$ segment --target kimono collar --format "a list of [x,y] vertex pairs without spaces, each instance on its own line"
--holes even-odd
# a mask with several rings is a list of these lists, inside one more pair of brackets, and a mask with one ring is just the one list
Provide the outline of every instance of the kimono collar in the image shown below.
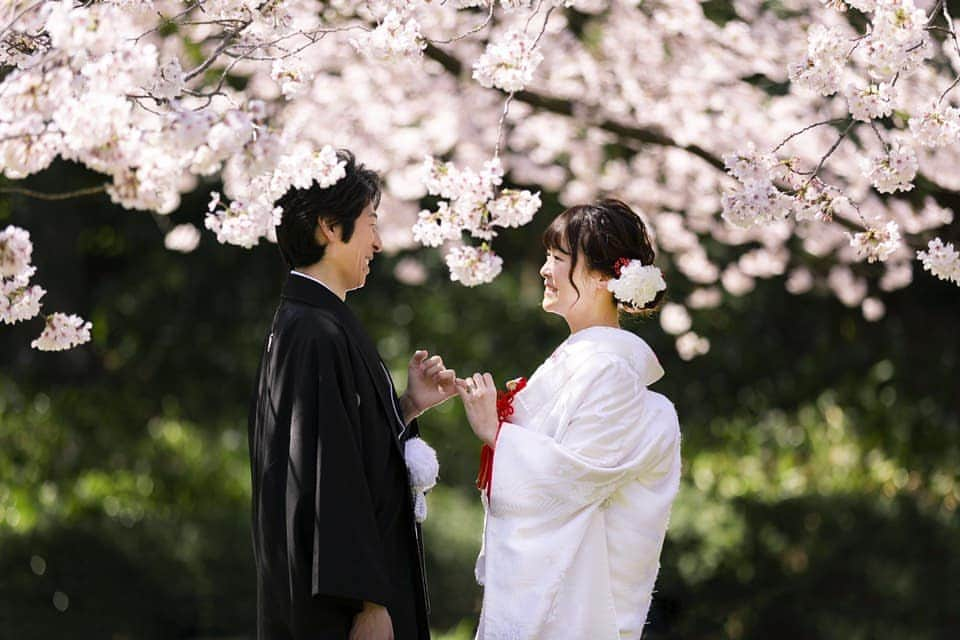
[[[327,287],[315,279],[292,274],[287,279],[280,294],[282,298],[298,301],[323,310],[330,314],[346,335],[351,346],[360,356],[375,388],[389,427],[394,435],[398,433],[393,424],[395,414],[394,393],[386,376],[389,374],[379,355],[374,343],[358,319],[343,301]],[[402,448],[399,439],[395,437],[395,442],[402,456]],[[402,431],[405,425],[401,424],[397,426]]]
[[649,386],[664,376],[664,371],[654,351],[642,338],[631,332],[618,328],[602,326],[595,326],[580,330],[571,335],[564,343],[567,349],[586,358],[598,353],[610,353],[626,359],[639,374],[645,386]]
[[314,306],[320,307],[335,312],[338,307],[342,307],[344,311],[349,312],[344,302],[325,285],[318,280],[299,273],[290,272],[281,292],[282,297],[299,301]]

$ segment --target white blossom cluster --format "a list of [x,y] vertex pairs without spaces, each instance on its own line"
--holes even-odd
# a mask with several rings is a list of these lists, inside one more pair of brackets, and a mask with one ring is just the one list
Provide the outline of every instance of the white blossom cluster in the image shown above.
[[58,351],[70,349],[90,341],[92,324],[75,315],[68,315],[60,313],[54,313],[47,317],[45,327],[40,337],[31,342],[31,346],[41,351]]
[[688,331],[677,338],[675,344],[678,354],[684,361],[689,361],[699,356],[704,355],[710,351],[710,340],[692,331]]
[[661,326],[666,332],[675,335],[679,335],[689,331],[692,325],[692,320],[690,315],[685,306],[671,302],[664,305],[659,314],[659,318]]
[[246,248],[254,247],[261,238],[275,239],[275,229],[282,219],[282,208],[274,204],[291,187],[306,189],[315,181],[322,189],[331,186],[345,176],[345,163],[338,158],[335,150],[328,145],[315,152],[307,144],[300,144],[278,159],[274,168],[255,177],[246,192],[238,195],[228,205],[221,201],[220,192],[212,192],[205,223],[206,227],[216,233],[219,242],[237,245]]
[[960,252],[955,249],[953,243],[945,243],[939,238],[935,238],[928,243],[926,251],[919,251],[917,256],[925,269],[938,278],[960,285]]
[[38,285],[29,285],[36,268],[31,265],[33,248],[29,235],[26,230],[10,225],[0,232],[0,322],[12,324],[35,317],[40,311],[40,300],[47,292]]
[[26,230],[9,225],[0,234],[0,278],[25,276],[29,277],[33,274],[32,261],[33,246],[29,234]]
[[811,221],[830,221],[838,209],[845,207],[848,203],[846,196],[836,187],[814,180],[810,184],[801,187],[795,195],[792,202],[794,217],[798,222]]
[[[789,291],[827,290],[873,319],[882,315],[876,296],[911,284],[911,246],[953,223],[952,211],[901,197],[920,173],[939,190],[960,191],[960,98],[951,86],[960,57],[943,15],[923,16],[915,0],[867,0],[775,3],[731,2],[729,19],[715,24],[697,2],[616,2],[576,0],[577,20],[552,9],[564,0],[436,3],[413,0],[338,1],[234,0],[70,2],[34,3],[0,38],[0,172],[13,181],[42,171],[58,156],[104,175],[109,196],[123,207],[169,213],[202,182],[223,180],[207,224],[222,241],[249,247],[271,237],[278,213],[270,197],[309,174],[307,157],[322,146],[348,147],[385,177],[381,222],[384,243],[393,247],[457,245],[465,232],[482,242],[528,220],[539,205],[539,194],[502,188],[502,168],[438,172],[429,190],[414,177],[424,156],[452,159],[461,167],[479,167],[495,148],[515,185],[539,185],[566,207],[612,193],[650,213],[662,254],[692,287],[686,306],[715,305],[754,289],[757,279],[783,277]],[[849,267],[862,256],[850,246],[849,227],[885,229],[890,220],[897,223],[902,244],[871,272]],[[173,251],[187,251],[197,239],[194,230],[173,227],[163,240]],[[718,158],[749,143],[771,154],[741,151],[729,176],[716,169]],[[411,282],[424,282],[424,266],[411,257],[397,273]],[[704,341],[689,329],[677,339],[690,354]],[[863,11],[867,21],[852,20],[829,9],[844,5]],[[180,16],[176,29],[159,28],[158,14]],[[433,211],[418,213],[427,193],[441,197]],[[674,309],[667,314],[676,330],[680,314]],[[489,253],[480,270],[493,272]],[[769,89],[793,81],[786,93]],[[880,198],[872,182],[892,195]]]
[[[31,285],[30,280],[37,270],[32,264],[33,246],[28,232],[21,228],[9,225],[0,234],[0,322],[10,325],[33,318],[39,314],[42,305],[41,299],[47,292],[38,285]],[[58,312],[47,317],[45,328],[40,337],[31,343],[33,348],[44,351],[67,349],[89,341],[91,324],[74,315],[69,317]]]
[[774,170],[778,161],[771,155],[758,153],[749,145],[745,152],[729,154],[723,158],[728,172],[739,181],[738,188],[724,194],[721,201],[723,218],[732,225],[746,229],[756,225],[764,225],[784,218],[791,212],[793,205],[791,198],[782,192],[774,183]]
[[491,282],[498,276],[502,269],[503,260],[484,245],[480,247],[466,246],[453,247],[445,256],[445,261],[450,271],[450,280],[456,282],[461,282],[464,286],[471,287]]
[[960,142],[960,109],[936,103],[909,119],[909,128],[915,139],[922,146],[935,149]]
[[852,84],[847,87],[845,94],[851,116],[856,120],[867,122],[871,120],[888,116],[892,113],[894,100],[896,99],[896,90],[893,84],[886,83],[871,84],[864,88]]
[[312,78],[312,74],[300,58],[293,56],[289,56],[274,61],[271,67],[270,77],[280,86],[281,92],[286,99],[290,100],[304,93],[309,87]]
[[863,162],[864,173],[876,190],[881,193],[893,193],[897,191],[908,191],[913,189],[913,183],[919,167],[919,163],[916,154],[912,148],[900,143],[895,143],[888,149]]
[[926,31],[927,16],[924,10],[916,7],[913,0],[876,0],[872,9],[872,30],[866,38],[863,49],[863,57],[870,73],[874,78],[885,79],[912,72],[926,59],[933,54]]
[[850,235],[850,244],[861,258],[865,258],[870,263],[879,261],[884,262],[901,247],[901,236],[899,227],[895,221],[890,221],[881,228],[872,227],[863,232]]
[[495,87],[510,93],[521,91],[532,80],[534,72],[543,60],[543,55],[537,48],[534,40],[520,28],[509,30],[502,39],[490,43],[475,64],[473,70],[473,78],[486,87]]
[[201,238],[200,231],[192,224],[186,223],[177,225],[167,232],[164,238],[164,245],[166,249],[182,253],[191,253],[198,247]]
[[373,59],[381,61],[391,61],[413,56],[419,56],[427,44],[420,32],[420,27],[416,19],[409,17],[405,18],[401,13],[395,10],[390,10],[378,25],[374,29],[354,38],[351,42],[358,52]]
[[[470,168],[458,169],[452,162],[442,163],[428,156],[423,163],[423,181],[428,193],[446,199],[439,202],[435,211],[422,210],[413,228],[413,238],[425,246],[438,247],[447,242],[459,240],[466,231],[473,237],[485,241],[482,250],[471,247],[456,246],[446,255],[446,262],[451,272],[451,279],[471,286],[491,281],[501,270],[502,260],[494,254],[486,243],[497,235],[495,228],[519,227],[528,223],[541,206],[540,193],[511,189],[497,190],[503,180],[503,168],[498,157],[486,162],[478,173]],[[468,274],[470,268],[475,273]]]
[[816,23],[809,30],[806,56],[799,62],[790,63],[788,70],[790,80],[823,96],[830,96],[838,91],[846,59],[847,45],[844,36],[839,30]]

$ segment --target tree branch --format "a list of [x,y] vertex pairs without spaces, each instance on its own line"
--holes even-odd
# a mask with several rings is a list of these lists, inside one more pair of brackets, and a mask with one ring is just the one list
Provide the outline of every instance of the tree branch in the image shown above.
[[93,195],[105,192],[106,184],[96,186],[69,192],[53,193],[45,193],[19,187],[0,187],[0,194],[17,194],[26,196],[41,200],[57,201],[62,200],[89,195]]
[[[597,122],[590,122],[592,126],[607,131],[625,139],[644,143],[681,149],[699,157],[721,171],[725,171],[724,163],[719,157],[697,145],[683,145],[662,132],[654,129],[628,125],[609,119],[604,119]],[[575,109],[572,101],[528,90],[515,92],[514,99],[539,109],[560,115],[575,117]],[[425,55],[438,62],[452,75],[459,76],[463,72],[464,66],[460,60],[429,42],[425,50]]]

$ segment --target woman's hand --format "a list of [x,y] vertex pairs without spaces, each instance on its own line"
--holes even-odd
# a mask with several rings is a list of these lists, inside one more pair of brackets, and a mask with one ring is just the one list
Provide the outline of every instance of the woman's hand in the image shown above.
[[457,391],[463,403],[468,420],[474,433],[486,444],[493,447],[495,442],[499,425],[499,420],[497,412],[497,391],[492,375],[488,373],[482,374],[477,373],[465,379],[456,379]]

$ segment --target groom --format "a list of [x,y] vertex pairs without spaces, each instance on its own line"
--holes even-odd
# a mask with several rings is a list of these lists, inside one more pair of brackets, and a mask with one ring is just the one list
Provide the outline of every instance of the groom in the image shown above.
[[388,371],[368,334],[344,302],[347,291],[363,287],[373,255],[381,250],[376,211],[380,198],[379,176],[356,162],[352,154],[341,150],[337,156],[346,164],[344,177],[330,187],[291,188],[278,202],[284,212],[277,233],[278,245],[290,271],[263,351],[250,415],[249,438],[252,479],[253,540],[257,575],[259,640],[417,640],[429,638],[428,607],[420,529],[415,520],[408,475],[404,460],[404,441],[419,434],[415,416],[454,395],[454,372],[445,368],[441,359],[418,350],[410,361],[408,391],[398,399]]

